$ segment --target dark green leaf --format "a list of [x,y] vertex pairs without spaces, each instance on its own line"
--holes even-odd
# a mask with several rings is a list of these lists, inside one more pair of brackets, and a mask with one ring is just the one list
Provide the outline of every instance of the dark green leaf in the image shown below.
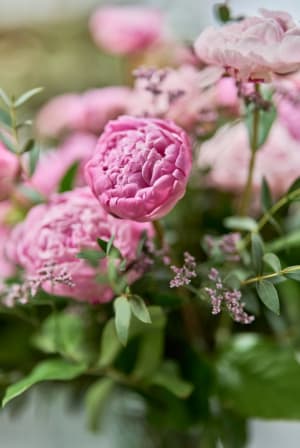
[[99,246],[103,251],[103,253],[104,251],[106,255],[107,251],[108,242],[103,240],[99,238],[98,237],[97,242]]
[[132,313],[136,316],[136,318],[145,323],[151,323],[151,318],[148,310],[142,298],[137,295],[134,295],[130,296],[130,304]]
[[232,410],[245,417],[267,419],[291,419],[296,420],[300,419],[300,384],[299,380],[300,374],[300,365],[293,347],[285,344],[277,344],[253,334],[244,334],[235,337],[223,353],[217,364],[217,369],[220,398],[226,404],[226,408]]
[[275,287],[271,282],[266,280],[263,280],[256,284],[257,292],[260,298],[267,308],[274,312],[275,314],[279,315],[280,313],[280,304],[278,295],[277,291]]
[[34,174],[37,164],[39,160],[40,152],[40,150],[38,146],[34,146],[31,150],[29,154],[29,175],[31,176]]
[[230,21],[231,15],[229,7],[224,3],[222,4],[216,4],[214,8],[215,13],[216,17],[221,23],[225,23],[229,21]]
[[257,225],[256,221],[249,217],[230,216],[232,217],[228,217],[224,220],[224,224],[226,228],[237,230],[254,231],[256,231],[257,227]]
[[17,108],[19,107],[29,100],[29,99],[38,94],[45,88],[41,87],[37,87],[26,92],[19,97],[14,103],[14,107]]
[[41,362],[41,363],[37,365],[29,375],[16,383],[8,387],[5,393],[2,403],[3,407],[10,401],[23,393],[31,387],[36,384],[43,381],[60,380],[71,380],[81,375],[86,369],[86,365],[82,363],[80,364],[75,364],[58,358]]
[[258,233],[252,233],[251,238],[251,253],[252,263],[256,274],[260,275],[262,273],[263,269],[263,262],[264,248],[262,240]]
[[35,142],[34,139],[29,139],[24,145],[21,152],[24,153],[31,151],[31,150],[34,146]]
[[265,211],[269,210],[272,206],[273,202],[271,192],[268,184],[266,178],[263,178],[261,190],[261,199],[262,209]]
[[266,253],[263,257],[264,262],[268,264],[274,271],[274,272],[278,272],[281,271],[281,264],[279,258],[273,253]]
[[128,300],[125,296],[121,296],[116,298],[114,302],[116,332],[121,343],[125,346],[127,343],[129,332],[130,323],[131,315],[131,308],[130,304]]
[[107,402],[107,399],[112,390],[114,386],[114,381],[109,378],[102,378],[96,382],[91,385],[88,390],[85,397],[85,406],[87,414],[88,427],[91,431],[95,431],[99,428],[99,424],[101,417],[101,415]]
[[151,384],[165,388],[173,394],[178,397],[183,399],[188,397],[192,392],[193,388],[192,384],[180,378],[180,377],[177,365],[172,361],[166,361],[160,368],[153,376]]
[[77,258],[84,259],[93,267],[98,267],[99,263],[100,260],[106,257],[104,253],[94,249],[83,249],[77,254]]
[[78,160],[70,166],[66,172],[61,180],[59,185],[58,190],[61,194],[63,192],[72,190],[75,184],[76,177],[78,172],[79,164]]
[[156,372],[162,361],[164,346],[164,333],[162,329],[159,330],[148,332],[142,336],[139,348],[138,356],[134,370],[132,375],[135,380],[148,379],[148,381],[152,379],[153,374]]

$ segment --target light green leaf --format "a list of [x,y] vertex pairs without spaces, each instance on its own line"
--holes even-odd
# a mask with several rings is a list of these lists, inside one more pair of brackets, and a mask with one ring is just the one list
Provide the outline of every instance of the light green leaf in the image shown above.
[[29,174],[31,177],[34,173],[39,160],[40,152],[40,150],[38,146],[36,144],[31,150],[29,154]]
[[151,324],[151,318],[149,312],[145,303],[141,297],[137,295],[131,295],[130,298],[130,304],[132,313],[136,316],[136,318],[145,323]]
[[279,272],[281,269],[281,264],[279,258],[273,253],[267,253],[263,256],[263,260],[275,271],[273,272]]
[[114,302],[116,332],[120,341],[124,346],[127,344],[130,324],[131,314],[131,308],[130,304],[128,300],[125,296],[121,296],[116,298]]
[[40,93],[45,88],[41,87],[37,87],[26,92],[19,97],[14,103],[14,107],[17,108],[24,104],[26,102],[34,96]]
[[7,388],[2,403],[3,407],[10,401],[20,395],[39,382],[57,380],[64,381],[73,379],[81,375],[85,371],[87,367],[84,363],[76,364],[71,363],[59,358],[40,362],[29,375],[16,383]]
[[180,378],[179,371],[177,365],[172,361],[166,361],[161,367],[154,375],[152,379],[151,384],[162,387],[168,390],[177,397],[183,399],[188,397],[192,392],[193,388],[192,384]]
[[18,189],[22,195],[24,195],[28,200],[34,204],[39,204],[45,202],[45,200],[44,196],[36,190],[35,189],[30,187],[31,186],[24,185],[20,185],[18,188]]
[[15,147],[10,138],[3,133],[0,132],[0,140],[5,146],[9,151],[15,154],[19,153],[18,152],[17,148]]
[[273,252],[279,252],[283,250],[289,249],[291,248],[300,247],[300,231],[298,230],[293,232],[292,232],[271,242],[266,245],[268,251]]
[[277,291],[275,287],[271,282],[266,280],[262,280],[262,281],[256,284],[257,292],[260,298],[267,308],[274,312],[275,314],[279,315],[280,313],[280,304],[278,295]]
[[99,261],[106,257],[104,253],[94,249],[83,249],[77,254],[77,258],[86,260],[92,267],[98,267],[99,265]]
[[263,262],[264,248],[263,243],[261,238],[258,234],[254,233],[251,236],[251,257],[253,266],[256,273],[256,274],[260,275],[262,273],[263,269]]
[[0,89],[0,97],[4,103],[8,108],[10,108],[12,104],[10,99],[8,95],[6,93],[1,87]]
[[257,227],[257,225],[256,221],[249,217],[230,216],[232,217],[228,217],[224,220],[224,224],[226,228],[237,230],[252,231],[256,231]]
[[1,108],[0,109],[0,122],[6,126],[10,128],[12,123],[11,120],[11,118],[8,112]]
[[111,393],[114,386],[114,381],[109,378],[102,378],[96,382],[91,385],[88,390],[85,397],[85,405],[87,416],[88,423],[88,427],[91,431],[95,431],[99,428],[99,424],[101,417],[103,411],[109,395]]

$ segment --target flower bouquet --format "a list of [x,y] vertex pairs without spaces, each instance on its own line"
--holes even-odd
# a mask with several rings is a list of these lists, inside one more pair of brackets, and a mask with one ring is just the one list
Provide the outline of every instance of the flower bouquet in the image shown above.
[[235,17],[226,3],[214,6],[220,26],[206,28],[190,46],[179,42],[165,28],[163,15],[157,10],[134,7],[102,7],[91,16],[90,33],[98,46],[123,61],[124,85],[97,88],[81,93],[67,93],[52,99],[42,107],[33,123],[19,111],[41,88],[35,88],[16,98],[1,90],[0,131],[0,332],[0,387],[3,406],[18,406],[36,383],[67,382],[76,403],[84,403],[89,429],[97,430],[111,394],[133,391],[143,403],[148,426],[160,436],[154,446],[244,447],[247,440],[247,424],[251,418],[274,419],[300,419],[299,347],[300,335],[300,208],[300,74],[300,28],[288,13],[263,10],[255,17]]

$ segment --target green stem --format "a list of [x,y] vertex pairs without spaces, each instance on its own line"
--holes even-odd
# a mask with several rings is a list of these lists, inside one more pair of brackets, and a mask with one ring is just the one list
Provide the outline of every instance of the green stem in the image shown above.
[[164,230],[161,224],[158,220],[154,221],[153,222],[153,226],[157,237],[158,243],[159,241],[159,246],[162,248],[164,245]]
[[[284,196],[267,211],[262,217],[259,221],[257,227],[254,232],[256,233],[260,232],[264,226],[265,226],[272,216],[276,214],[281,208],[298,197],[299,195],[300,197],[300,188],[299,188]],[[245,249],[250,242],[251,240],[251,235],[253,232],[251,232],[240,242],[239,247],[239,251]]]
[[18,150],[18,156],[19,154],[19,147],[18,128],[17,123],[16,112],[15,108],[12,104],[11,107],[10,106],[9,111],[11,119],[11,126],[15,140],[16,145]]
[[263,280],[264,280],[288,274],[288,273],[300,271],[300,265],[295,265],[297,266],[292,266],[288,267],[276,272],[259,276],[253,277],[243,281],[241,284],[243,286],[259,282]]
[[[244,216],[247,215],[251,199],[253,179],[255,166],[256,156],[258,143],[259,123],[259,108],[255,105],[253,113],[253,127],[252,138],[250,143],[251,151],[251,155],[248,170],[248,174],[246,184],[242,196],[240,208],[239,213],[240,216]],[[259,92],[259,84],[257,83],[255,87],[258,94]]]

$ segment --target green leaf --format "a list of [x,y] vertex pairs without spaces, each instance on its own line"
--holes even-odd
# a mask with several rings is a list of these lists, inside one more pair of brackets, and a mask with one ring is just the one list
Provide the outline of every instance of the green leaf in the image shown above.
[[88,390],[85,397],[85,405],[87,416],[88,423],[88,427],[91,431],[95,431],[99,429],[99,423],[102,413],[107,402],[108,397],[112,390],[114,386],[114,381],[109,378],[102,378],[91,385]]
[[179,373],[178,366],[172,361],[165,361],[158,371],[154,374],[152,379],[151,384],[165,388],[177,397],[183,399],[188,397],[192,392],[193,388],[192,384],[180,378]]
[[9,109],[12,105],[11,101],[9,97],[6,93],[1,87],[0,90],[0,97],[4,103]]
[[[272,127],[274,121],[276,117],[276,109],[272,103],[268,110],[264,110],[260,109],[258,112],[259,116],[258,123],[258,133],[256,145],[254,149],[257,150],[265,143],[268,137]],[[255,114],[255,109],[251,103],[247,109],[246,123],[248,131],[249,137],[249,141],[252,142],[253,140],[253,122]],[[269,91],[266,99],[270,101],[271,97]]]
[[114,302],[115,320],[116,331],[119,339],[122,345],[126,346],[128,339],[131,315],[131,308],[130,304],[128,300],[125,296],[121,296],[116,298]]
[[29,153],[29,174],[31,177],[34,173],[38,163],[40,154],[40,150],[38,146],[34,146]]
[[112,247],[113,249],[113,244],[115,236],[113,234],[107,243],[106,249],[105,253],[106,251],[106,255],[109,255],[111,251]]
[[39,204],[45,202],[45,200],[44,196],[36,190],[35,189],[30,187],[30,186],[25,185],[21,185],[19,186],[18,187],[18,191],[28,199],[28,200],[34,204]]
[[296,229],[296,231],[290,233],[267,244],[266,248],[267,247],[268,251],[275,252],[279,252],[283,250],[289,249],[291,248],[300,247],[300,231]]
[[154,331],[145,333],[142,337],[140,343],[138,355],[134,370],[132,376],[136,381],[142,380],[146,380],[150,381],[153,375],[157,370],[162,362],[164,346],[164,333],[162,329]]
[[148,310],[145,304],[145,303],[141,297],[137,295],[134,295],[130,296],[130,304],[132,313],[136,316],[136,318],[145,323],[151,323],[151,318]]
[[230,21],[231,16],[230,9],[225,3],[221,4],[216,4],[214,7],[215,14],[217,19],[222,23],[226,23],[226,22]]
[[275,287],[271,282],[266,280],[262,280],[262,281],[256,284],[257,292],[260,298],[266,307],[278,315],[280,314],[280,304],[278,295],[277,291]]
[[290,273],[286,273],[285,276],[286,277],[289,279],[294,280],[300,282],[300,272],[288,272]]
[[36,384],[43,381],[61,380],[62,381],[71,380],[81,375],[86,370],[86,366],[84,363],[78,364],[71,363],[62,359],[58,358],[41,362],[41,363],[36,366],[28,376],[7,388],[2,403],[3,407],[10,401],[23,393]]
[[100,260],[106,257],[104,253],[94,249],[83,249],[77,254],[77,258],[86,260],[92,267],[98,267],[99,263]]
[[31,151],[31,150],[34,146],[35,142],[34,139],[29,139],[24,145],[21,152],[24,153]]
[[10,138],[3,133],[0,132],[0,140],[5,146],[9,151],[15,154],[19,153],[18,152],[17,148],[15,147]]
[[26,102],[34,96],[40,93],[45,88],[41,87],[37,87],[26,92],[19,97],[14,103],[14,107],[17,108],[24,104]]
[[263,211],[267,211],[268,210],[272,207],[273,203],[271,192],[267,181],[266,178],[263,178],[261,190],[261,202]]
[[256,221],[249,217],[230,216],[232,217],[228,217],[224,220],[224,224],[226,228],[238,230],[252,231],[252,232],[257,230],[257,225]]
[[104,251],[106,255],[107,251],[108,242],[103,240],[99,238],[97,239],[97,243],[99,246],[103,251],[103,253]]
[[12,125],[11,118],[8,112],[1,108],[0,109],[0,122],[6,126],[9,127]]
[[256,274],[260,275],[262,273],[263,269],[263,262],[264,248],[262,240],[260,236],[256,233],[252,233],[251,238],[251,257],[253,266]]
[[[289,188],[288,193],[291,193],[295,191],[296,190],[300,189],[300,177],[298,177],[291,185]],[[300,192],[299,195],[300,197]]]
[[263,257],[264,262],[268,264],[274,271],[274,272],[278,272],[281,271],[281,264],[279,258],[273,253],[266,253]]
[[79,161],[75,161],[68,169],[59,183],[58,192],[62,193],[63,192],[72,190],[75,184],[76,177],[78,172],[79,165]]
[[251,418],[272,419],[287,419],[300,420],[300,409],[299,405],[300,399],[300,364],[294,348],[289,345],[272,342],[268,339],[252,334],[242,334],[234,337],[221,355],[217,363],[218,394],[227,408],[236,411],[239,415]]

